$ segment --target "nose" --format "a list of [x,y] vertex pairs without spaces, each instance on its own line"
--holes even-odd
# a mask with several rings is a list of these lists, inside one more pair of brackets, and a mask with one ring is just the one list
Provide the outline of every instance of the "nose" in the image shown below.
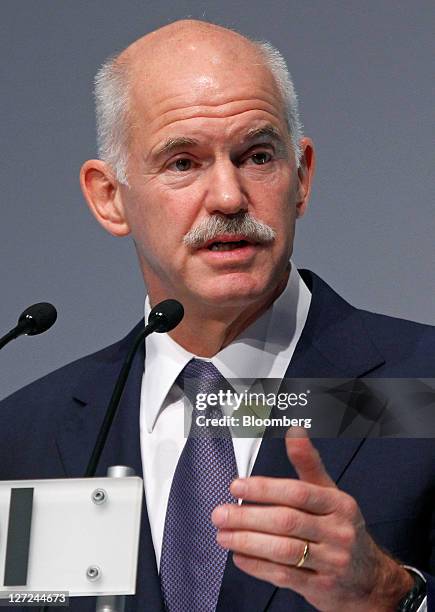
[[221,160],[215,162],[209,173],[207,190],[204,202],[204,206],[209,214],[216,214],[218,213],[227,215],[234,214],[247,210],[248,206],[248,200],[239,176],[237,167],[229,160]]

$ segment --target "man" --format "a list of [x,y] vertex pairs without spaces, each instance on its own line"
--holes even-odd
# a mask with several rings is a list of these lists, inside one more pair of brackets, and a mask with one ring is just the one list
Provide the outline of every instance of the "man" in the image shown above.
[[[177,298],[185,308],[184,320],[167,336],[151,336],[133,368],[118,416],[100,465],[100,474],[109,464],[125,462],[144,475],[146,497],[136,597],[129,602],[130,609],[168,610],[325,610],[394,611],[417,584],[420,611],[435,601],[433,514],[435,448],[428,440],[318,440],[315,444],[290,432],[285,440],[264,436],[262,443],[223,440],[220,449],[187,443],[183,435],[183,401],[187,371],[193,363],[195,376],[254,377],[429,377],[434,367],[434,332],[430,328],[354,310],[311,272],[301,276],[290,262],[296,220],[306,211],[314,168],[314,144],[301,134],[294,91],[280,56],[270,46],[255,44],[230,30],[202,22],[181,20],[138,40],[100,70],[96,88],[101,160],[88,160],[81,169],[81,186],[93,215],[114,236],[132,235],[148,293],[146,311],[165,298]],[[65,368],[3,402],[4,443],[26,451],[4,460],[1,478],[79,476],[83,471],[117,372],[132,340],[131,335],[122,342]],[[24,430],[33,421],[35,404],[42,406],[50,447],[29,442]],[[189,559],[211,559],[205,568],[188,567]],[[196,516],[194,502],[214,511]],[[209,495],[224,484],[214,502]],[[193,490],[195,477],[205,486]],[[186,477],[189,460],[194,478]],[[83,611],[89,603],[74,601]],[[139,400],[141,405],[139,447]]]

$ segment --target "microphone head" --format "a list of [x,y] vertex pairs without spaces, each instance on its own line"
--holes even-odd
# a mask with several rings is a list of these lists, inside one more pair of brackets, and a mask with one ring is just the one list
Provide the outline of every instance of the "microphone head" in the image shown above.
[[173,299],[168,299],[159,303],[152,309],[148,318],[148,324],[155,326],[154,332],[162,333],[167,332],[175,328],[181,321],[184,315],[184,309],[181,303]]
[[18,323],[25,327],[24,333],[27,335],[36,335],[44,332],[50,328],[55,322],[57,318],[57,312],[55,307],[49,303],[37,303],[27,308],[19,317]]

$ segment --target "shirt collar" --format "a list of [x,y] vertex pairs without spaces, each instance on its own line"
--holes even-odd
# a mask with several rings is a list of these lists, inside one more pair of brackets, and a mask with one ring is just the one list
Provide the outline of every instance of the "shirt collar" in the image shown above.
[[[288,367],[296,345],[301,335],[307,317],[311,299],[311,294],[300,276],[296,266],[292,263],[287,286],[271,307],[247,328],[229,345],[220,351],[210,360],[227,379],[241,379],[250,380],[258,378],[283,378]],[[145,365],[142,387],[142,398],[145,408],[145,419],[148,432],[151,432],[177,377],[190,360],[196,356],[179,345],[167,334],[154,333],[146,338]],[[151,308],[147,295],[145,302],[145,321],[147,321]]]

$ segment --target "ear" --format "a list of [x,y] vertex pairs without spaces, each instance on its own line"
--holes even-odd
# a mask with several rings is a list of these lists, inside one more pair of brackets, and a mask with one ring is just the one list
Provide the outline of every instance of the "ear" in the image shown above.
[[120,194],[120,186],[111,168],[104,162],[100,160],[88,160],[83,165],[80,172],[80,182],[83,194],[92,213],[99,223],[111,234],[115,236],[126,236],[131,232],[125,216]]
[[315,156],[313,143],[310,138],[305,137],[301,139],[299,144],[302,152],[299,168],[297,168],[298,186],[298,198],[296,206],[297,210],[297,219],[303,216],[306,210],[311,190],[312,179],[314,174],[315,164]]

